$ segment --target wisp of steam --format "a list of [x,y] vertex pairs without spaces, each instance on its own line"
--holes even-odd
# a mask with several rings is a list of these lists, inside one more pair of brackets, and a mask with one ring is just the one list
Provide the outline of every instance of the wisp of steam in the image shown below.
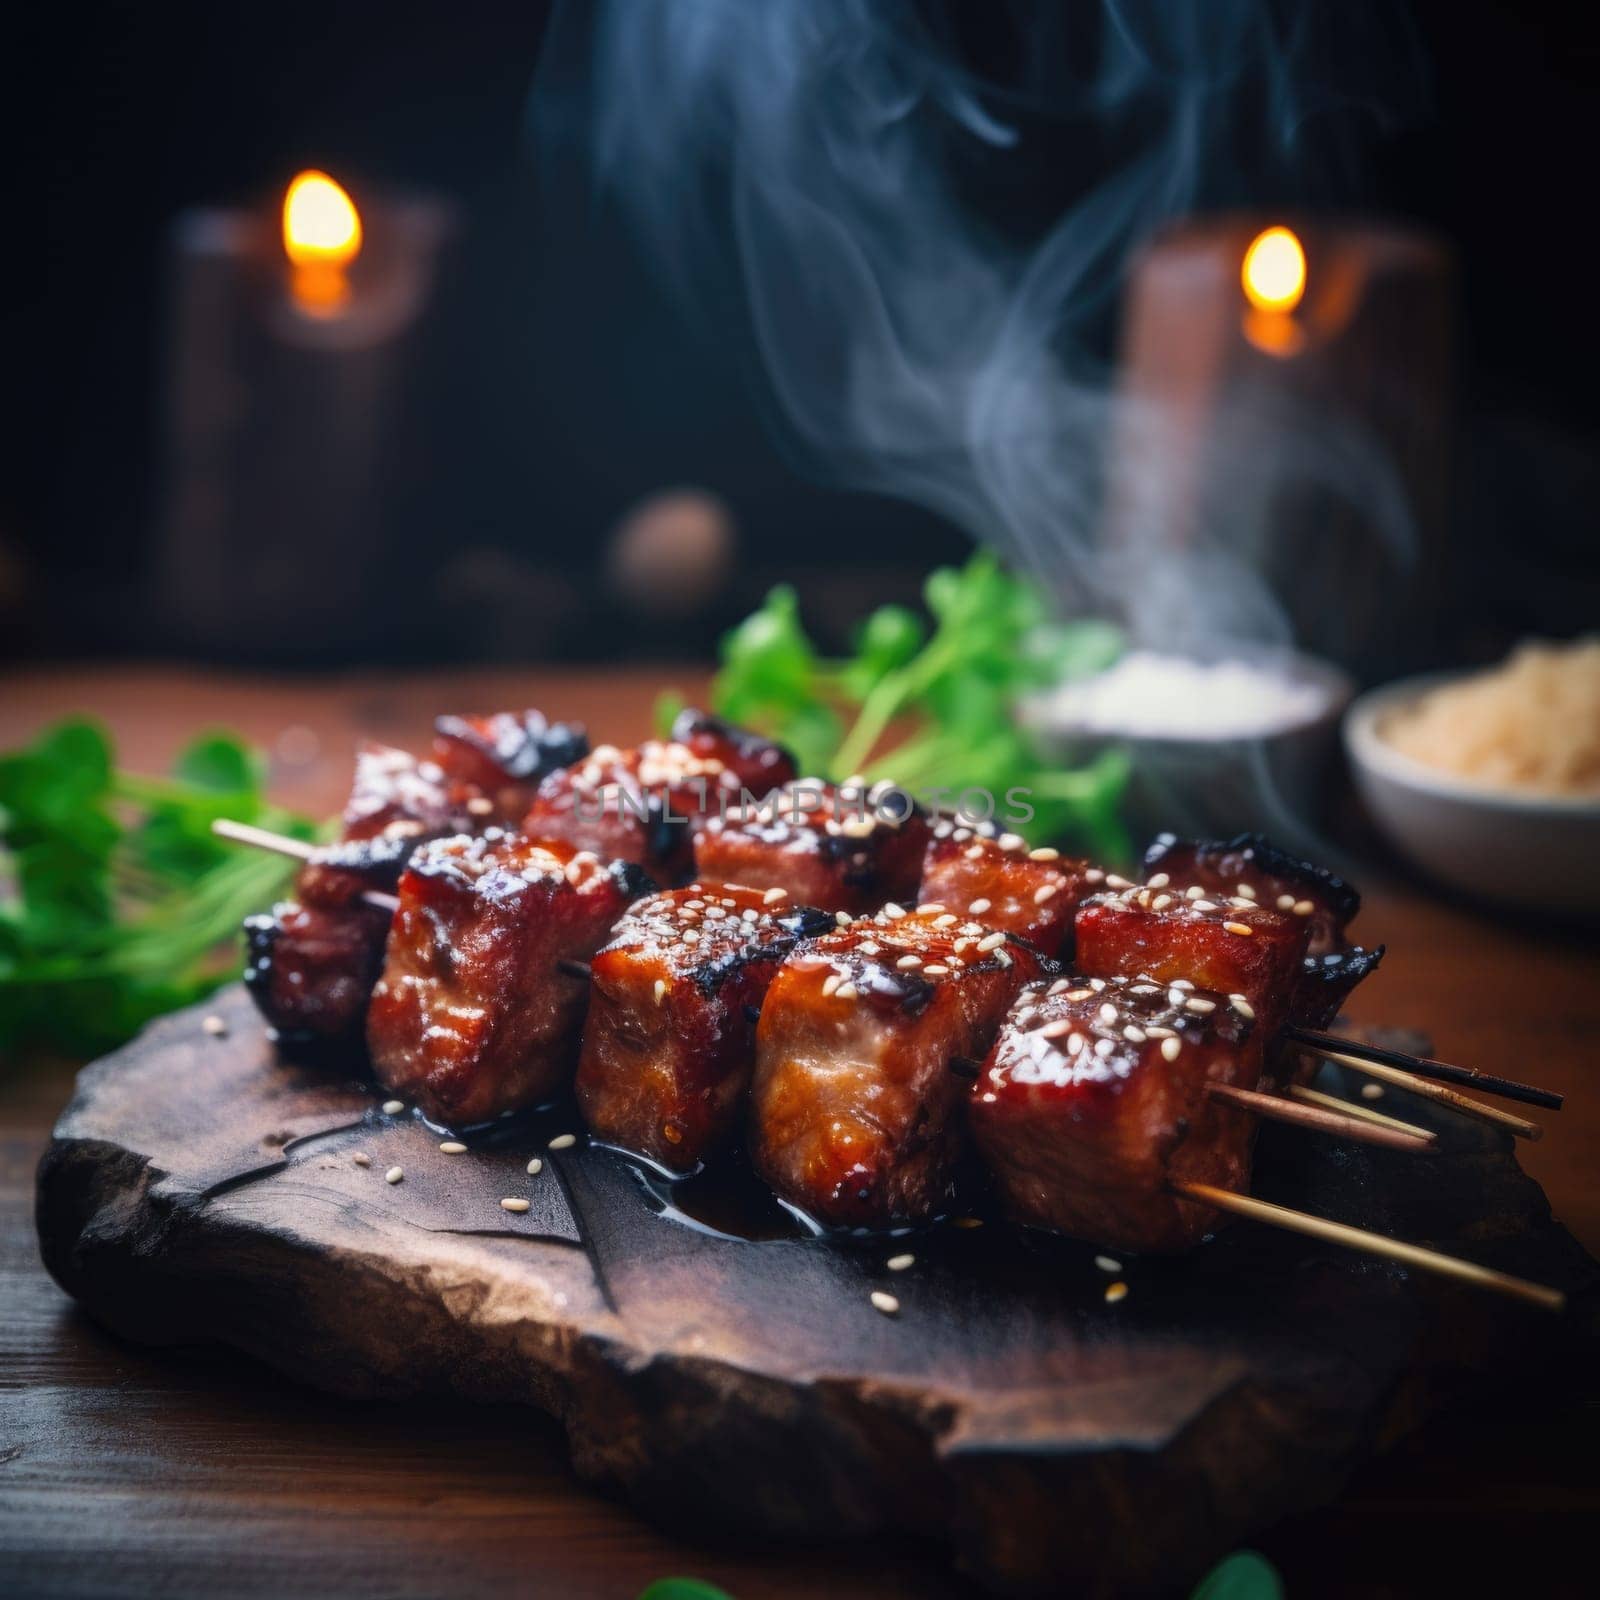
[[[1112,397],[1104,334],[1132,247],[1175,217],[1216,205],[1349,199],[1356,136],[1412,95],[1413,57],[1391,7],[1194,0],[986,6],[979,66],[956,8],[878,0],[603,0],[557,13],[534,95],[534,136],[550,170],[565,179],[580,163],[601,201],[622,208],[648,258],[719,339],[747,327],[765,370],[760,385],[780,439],[800,468],[829,483],[901,495],[941,513],[1050,586],[1064,609],[1124,616],[1136,634],[1164,641],[1283,639],[1282,612],[1258,573],[1281,478],[1336,484],[1401,553],[1406,510],[1382,460],[1358,433],[1271,412],[1231,429],[1254,475],[1193,529],[1181,564],[1130,573],[1127,550],[1103,550],[1101,507]],[[1034,132],[1054,121],[1081,141],[1095,175],[1028,236],[1020,237],[1003,199]],[[1139,448],[1138,473],[1160,474],[1160,421],[1120,418],[1116,437]]]

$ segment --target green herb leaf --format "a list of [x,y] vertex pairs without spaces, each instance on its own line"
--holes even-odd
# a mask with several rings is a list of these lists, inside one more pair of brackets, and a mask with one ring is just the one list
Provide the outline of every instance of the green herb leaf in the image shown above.
[[638,1600],[733,1600],[732,1596],[719,1587],[698,1579],[681,1577],[670,1577],[657,1580],[648,1585],[638,1596]]

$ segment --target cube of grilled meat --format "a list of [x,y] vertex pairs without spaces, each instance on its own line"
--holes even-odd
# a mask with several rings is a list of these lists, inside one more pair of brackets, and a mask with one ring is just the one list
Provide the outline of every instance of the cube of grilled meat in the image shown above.
[[734,1132],[741,1119],[753,1064],[755,1026],[752,1021],[781,962],[801,941],[835,929],[833,915],[792,905],[780,891],[762,891],[731,885],[697,883],[640,900],[625,914],[591,964],[592,982],[576,1085],[578,1101],[590,1132],[678,1172],[690,1171]]
[[1285,1021],[1300,977],[1309,931],[1308,919],[1260,905],[1247,897],[1212,898],[1202,886],[1163,882],[1131,886],[1115,878],[1107,881],[1122,887],[1085,901],[1076,915],[1074,966],[1086,976],[1143,976],[1170,985],[1189,985],[1242,997],[1258,1018],[1264,1037],[1274,1036]]
[[1380,945],[1370,951],[1357,945],[1319,955],[1308,955],[1303,962],[1301,975],[1293,993],[1289,1021],[1300,1026],[1317,1030],[1327,1029],[1333,1024],[1350,993],[1379,967],[1387,947]]
[[581,759],[588,751],[587,737],[579,724],[549,723],[540,711],[528,710],[473,716],[449,715],[435,721],[434,761],[449,783],[485,803],[469,807],[481,822],[515,826],[532,802],[538,783],[551,772]]
[[1043,957],[1016,938],[948,913],[906,913],[892,905],[874,918],[856,921],[790,955],[771,984],[760,1016],[751,1100],[751,1147],[757,1171],[781,1198],[828,1226],[879,1227],[926,1219],[946,1204],[965,1136],[960,1109],[968,1084],[951,1062],[982,1058],[1019,987],[1044,969]]
[[1074,914],[1082,899],[1099,888],[1104,874],[1089,880],[1090,864],[1048,847],[1030,850],[1025,840],[1011,832],[990,836],[946,818],[934,823],[924,859],[919,899],[1024,938],[1045,954],[1054,957],[1070,946]]
[[641,863],[661,882],[679,881],[688,873],[691,862],[691,822],[738,800],[740,777],[715,755],[697,755],[689,746],[673,741],[649,741],[633,750],[601,745],[576,765],[553,773],[542,782],[522,825],[529,836],[562,839],[605,857]]
[[747,805],[708,819],[694,831],[695,872],[701,879],[739,882],[756,888],[783,888],[795,902],[855,914],[872,911],[887,901],[909,901],[916,895],[929,831],[925,817],[906,794],[885,783],[869,790],[808,779],[796,782],[761,805]]
[[1206,1087],[1215,1082],[1254,1090],[1261,1076],[1260,1030],[1229,995],[1201,989],[1174,989],[1137,978],[1070,977],[1032,984],[1016,1000],[973,1088],[968,1108],[973,1136],[1013,1218],[1112,1248],[1143,1251],[1178,1251],[1198,1243],[1220,1220],[1215,1212],[1169,1192],[1172,1181],[1202,1182],[1241,1193],[1249,1188],[1256,1117],[1211,1098]]
[[697,759],[718,761],[733,776],[736,786],[761,797],[794,781],[799,776],[793,755],[784,747],[756,733],[699,710],[685,708],[674,721],[670,739],[685,746]]
[[399,904],[367,1018],[367,1037],[375,1074],[394,1093],[413,1099],[436,1121],[469,1126],[547,1098],[569,1080],[576,1062],[588,984],[560,969],[563,961],[588,962],[628,903],[653,886],[639,868],[598,858],[561,841],[536,840],[491,829],[480,837],[457,836],[427,844],[416,853],[399,883]]
[[1243,833],[1225,841],[1193,841],[1164,832],[1153,841],[1145,855],[1146,882],[1163,873],[1172,884],[1196,884],[1220,897],[1241,896],[1307,920],[1309,927],[1309,955],[1323,955],[1346,946],[1345,930],[1360,909],[1361,896],[1355,887],[1331,871],[1280,849],[1262,834]]
[[419,759],[405,750],[368,741],[358,749],[352,790],[342,817],[342,836],[348,840],[372,839],[380,836],[430,838],[468,829],[473,823],[465,807],[466,795],[453,791],[452,782],[435,762]]
[[248,917],[244,923],[247,951],[243,979],[261,1014],[283,1043],[299,1045],[314,1042],[359,1041],[374,983],[381,971],[390,913],[357,900],[339,906],[286,900],[267,913]]

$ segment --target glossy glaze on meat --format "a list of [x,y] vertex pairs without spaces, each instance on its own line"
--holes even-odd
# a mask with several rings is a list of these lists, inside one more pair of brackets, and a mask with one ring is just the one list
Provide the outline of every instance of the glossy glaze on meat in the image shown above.
[[602,860],[561,841],[537,841],[495,830],[476,838],[456,836],[420,848],[399,882],[399,904],[367,1018],[367,1037],[376,1077],[395,1094],[414,1100],[435,1121],[466,1127],[545,1099],[568,1082],[576,1062],[588,983],[561,970],[561,961],[587,962],[628,904],[654,885],[635,867]]
[[435,762],[420,759],[399,748],[368,742],[358,747],[351,793],[343,814],[341,833],[346,840],[370,839],[388,833],[392,836],[437,837],[467,827],[470,819],[464,805],[469,796],[452,792],[452,782]]
[[760,888],[783,888],[796,903],[857,915],[873,911],[887,901],[910,902],[916,895],[929,833],[927,820],[906,795],[890,785],[836,787],[814,779],[802,779],[760,805],[746,805],[708,819],[694,832],[695,875],[709,881],[733,881]]
[[1028,940],[1045,955],[1053,957],[1069,954],[1074,914],[1082,898],[1102,888],[1104,874],[1093,869],[1088,861],[1067,857],[1051,847],[1031,849],[1020,836],[1010,833],[989,834],[942,818],[934,824],[924,858],[919,903],[931,903]]
[[801,942],[835,928],[833,915],[792,905],[781,890],[762,891],[736,885],[697,884],[643,898],[624,915],[591,963],[591,993],[575,1090],[587,1125],[597,1137],[645,1156],[671,1171],[689,1172],[739,1129],[753,1064],[755,1029],[753,1019],[780,964]]
[[532,802],[539,782],[551,772],[584,758],[588,751],[588,741],[581,725],[549,722],[539,710],[529,709],[485,715],[446,715],[436,719],[433,747],[434,762],[452,786],[487,803],[471,807],[479,822],[515,826]]
[[781,1198],[827,1226],[881,1227],[927,1219],[946,1205],[965,1135],[960,1110],[969,1081],[951,1067],[956,1058],[982,1059],[1017,990],[1046,965],[1030,945],[950,913],[905,913],[893,905],[878,916],[856,920],[789,956],[769,987],[757,1031],[756,1067],[751,1096],[750,1142],[757,1171]]
[[631,861],[645,866],[661,882],[677,882],[690,874],[692,823],[738,803],[741,790],[739,775],[715,755],[697,755],[689,746],[673,741],[650,741],[631,750],[599,745],[586,759],[543,780],[523,823],[523,831],[534,837],[558,838],[611,859]]
[[1207,1084],[1222,1083],[1255,1090],[1262,1072],[1258,1028],[1228,994],[1169,986],[1142,979],[1073,976],[1030,985],[1016,1000],[972,1090],[968,1109],[973,1136],[1012,1218],[1123,1251],[1179,1251],[1197,1244],[1220,1220],[1215,1212],[1171,1193],[1170,1181],[1202,1182],[1242,1193],[1248,1191],[1256,1117],[1209,1098]]
[[1158,872],[1147,885],[1126,885],[1085,901],[1076,915],[1074,967],[1086,975],[1103,977],[1147,975],[1164,983],[1187,983],[1228,995],[1242,995],[1255,1012],[1264,1036],[1272,1037],[1284,1023],[1301,973],[1309,931],[1309,917],[1264,907],[1245,896],[1213,899],[1202,886],[1162,881],[1167,875]]
[[1169,833],[1158,835],[1145,854],[1146,882],[1153,875],[1166,874],[1172,883],[1199,885],[1222,896],[1245,896],[1274,909],[1304,917],[1309,923],[1308,954],[1323,955],[1346,946],[1346,928],[1360,910],[1361,896],[1355,887],[1331,871],[1279,849],[1263,835],[1245,833],[1225,841],[1193,841]]
[[796,780],[799,774],[792,754],[784,747],[756,733],[700,710],[684,709],[673,722],[670,737],[701,760],[717,760],[732,775],[738,787],[759,798]]
[[381,970],[390,914],[386,910],[358,904],[332,908],[287,901],[245,920],[246,956],[243,979],[258,1008],[281,1042],[293,1045],[360,1040],[373,987]]

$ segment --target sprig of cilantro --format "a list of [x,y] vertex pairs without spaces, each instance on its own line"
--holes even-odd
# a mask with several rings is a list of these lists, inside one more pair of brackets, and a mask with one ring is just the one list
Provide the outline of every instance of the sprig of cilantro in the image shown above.
[[307,819],[268,804],[263,796],[264,765],[255,753],[227,733],[204,734],[183,751],[168,778],[153,778],[117,771],[107,733],[91,721],[74,719],[49,729],[27,748],[0,756],[0,1055],[36,1046],[85,1055],[120,1044],[155,1016],[199,999],[240,970],[240,920],[271,900],[293,872],[293,863],[232,848],[211,836],[211,821],[228,816],[308,839],[315,833]]
[[903,606],[881,606],[858,626],[852,655],[844,661],[822,659],[804,630],[794,590],[783,584],[723,640],[712,703],[721,714],[789,744],[806,773],[838,779],[859,772],[872,779],[889,778],[912,791],[984,789],[1001,805],[1008,790],[1025,789],[1036,816],[1017,830],[1037,840],[1068,840],[1105,859],[1124,861],[1131,851],[1117,811],[1129,775],[1126,753],[1112,748],[1077,768],[1066,768],[1041,751],[1019,718],[1021,701],[1032,692],[1105,669],[1123,650],[1121,634],[1098,620],[1059,622],[1035,586],[1004,571],[991,555],[982,552],[961,568],[936,569],[924,585],[928,619]]

